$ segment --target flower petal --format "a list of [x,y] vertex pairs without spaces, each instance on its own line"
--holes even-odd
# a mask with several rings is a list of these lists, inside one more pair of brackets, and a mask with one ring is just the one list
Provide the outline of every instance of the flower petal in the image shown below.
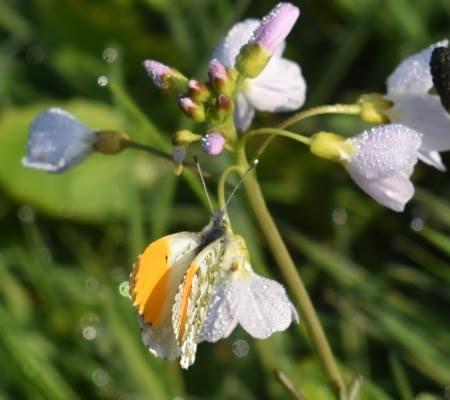
[[275,112],[296,110],[302,106],[305,100],[306,84],[299,65],[292,61],[282,58],[275,57],[271,59],[267,66],[257,78],[248,81],[244,91],[247,98],[254,107],[259,110]]
[[414,166],[417,161],[418,151],[421,144],[421,134],[406,126],[398,124],[390,124],[377,127],[364,132],[349,140],[356,145],[356,151],[350,160],[349,165],[349,169],[368,179],[384,178],[401,173],[410,174]]
[[382,205],[398,212],[402,212],[406,204],[412,197],[414,193],[414,187],[410,180],[408,175],[400,174],[388,177],[376,179],[369,179],[365,176],[358,173],[359,172],[350,168],[347,170],[353,179],[360,187],[364,191]]
[[450,150],[450,116],[441,105],[439,97],[435,95],[423,94],[425,95],[401,96],[393,98],[394,106],[386,112],[391,121],[403,124],[423,134],[422,141],[421,150],[425,152],[434,151],[445,151]]
[[30,126],[29,133],[27,157],[22,160],[23,166],[40,169],[50,172],[61,172],[78,163],[85,159],[93,151],[93,146],[97,139],[92,130],[83,124],[71,114],[64,110],[57,108],[51,108],[37,115]]
[[203,341],[214,342],[229,336],[236,326],[238,322],[237,319],[232,316],[230,309],[225,296],[225,284],[220,284],[216,289],[210,301],[207,314],[197,341],[199,343]]
[[[225,38],[218,46],[215,50],[211,58],[212,59],[216,58],[223,64],[228,67],[234,67],[236,57],[239,53],[241,47],[248,43],[254,32],[260,25],[260,20],[256,19],[248,19],[234,25],[227,34]],[[284,49],[285,45],[284,42],[279,46],[278,46],[272,55],[280,57]]]
[[246,97],[244,93],[239,93],[236,97],[236,105],[234,115],[234,120],[237,128],[241,131],[246,131],[250,126],[254,117],[255,112],[254,108]]
[[446,171],[446,167],[443,163],[439,153],[436,151],[419,151],[418,158],[423,162],[431,166],[432,166],[441,171],[444,172]]
[[245,275],[241,275],[232,279],[227,287],[225,294],[230,307],[231,313],[239,322],[244,329],[251,335],[256,338],[263,339],[268,337],[274,332],[286,330],[293,320],[298,321],[298,314],[289,299],[282,285],[275,281],[259,276],[252,271],[250,272],[246,271]]
[[441,46],[448,47],[448,40],[442,40],[415,54],[403,60],[388,78],[387,81],[387,95],[416,94],[422,94],[427,93],[429,89],[433,86],[429,63],[433,49]]

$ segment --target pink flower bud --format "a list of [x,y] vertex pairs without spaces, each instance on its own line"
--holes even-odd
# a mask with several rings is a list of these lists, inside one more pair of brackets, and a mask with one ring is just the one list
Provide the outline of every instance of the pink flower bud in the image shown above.
[[288,36],[300,14],[299,8],[290,3],[278,3],[271,11],[270,13],[263,18],[261,24],[253,34],[250,43],[255,43],[264,47],[268,52],[273,53],[275,50],[284,40]]
[[180,107],[187,116],[191,118],[196,122],[203,122],[206,116],[205,113],[205,109],[203,105],[196,102],[189,96],[179,96],[178,99],[178,103]]
[[209,99],[210,95],[210,93],[206,85],[201,81],[194,79],[190,79],[188,82],[188,92],[190,97],[194,100],[199,102],[203,102]]
[[153,60],[146,60],[143,64],[153,82],[157,86],[162,89],[166,89],[167,81],[170,76],[172,72],[172,68],[171,68],[166,65]]
[[220,133],[216,132],[212,132],[205,135],[201,140],[201,145],[203,149],[207,154],[212,155],[218,155],[222,153],[224,149],[225,143],[225,139]]
[[215,58],[210,61],[208,68],[208,75],[210,80],[213,85],[216,85],[216,82],[225,82],[227,79],[227,72],[226,67],[217,59]]

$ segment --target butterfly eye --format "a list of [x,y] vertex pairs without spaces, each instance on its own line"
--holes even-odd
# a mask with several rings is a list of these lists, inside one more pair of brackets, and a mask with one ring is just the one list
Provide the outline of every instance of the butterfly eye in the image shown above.
[[430,62],[430,70],[435,88],[440,98],[442,104],[445,109],[450,113],[450,50],[446,47],[437,47],[433,50]]

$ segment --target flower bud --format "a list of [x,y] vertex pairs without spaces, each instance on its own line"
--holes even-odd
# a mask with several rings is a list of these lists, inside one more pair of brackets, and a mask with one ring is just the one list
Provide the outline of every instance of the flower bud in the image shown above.
[[201,144],[202,148],[207,154],[212,155],[219,155],[223,152],[225,144],[225,140],[223,136],[218,132],[210,132],[204,136],[201,140]]
[[344,137],[330,132],[320,132],[312,136],[312,141],[310,145],[310,151],[315,155],[319,157],[334,161],[348,161],[355,152],[355,145]]
[[235,70],[227,69],[220,61],[216,59],[212,59],[209,64],[208,69],[208,74],[210,83],[217,93],[226,95],[231,96],[235,88],[236,72]]
[[146,60],[143,64],[154,84],[163,90],[176,94],[178,94],[186,91],[188,79],[182,74],[177,70],[173,68],[153,60]]
[[190,131],[190,130],[185,129],[177,131],[173,136],[172,139],[172,144],[175,146],[185,146],[197,141],[201,139],[201,136]]
[[94,146],[94,150],[101,153],[106,154],[115,154],[120,152],[124,149],[129,138],[125,133],[119,131],[109,130],[102,130],[94,132],[97,136],[97,140]]
[[386,99],[382,95],[375,93],[371,94],[366,94],[361,96],[358,101],[361,107],[360,117],[363,120],[370,123],[381,124],[389,122],[389,118],[387,116],[385,112],[393,106],[392,102]]
[[181,108],[186,115],[190,118],[199,123],[204,122],[206,117],[205,108],[202,104],[197,103],[192,99],[188,96],[180,96],[178,99],[178,103]]
[[188,96],[197,102],[202,103],[208,100],[211,96],[211,94],[209,90],[206,85],[202,82],[198,80],[194,79],[190,79],[188,82]]
[[292,29],[300,14],[299,8],[290,3],[278,3],[271,11],[268,15],[263,18],[261,23],[257,30],[253,34],[250,42],[259,44],[271,54],[281,45]]

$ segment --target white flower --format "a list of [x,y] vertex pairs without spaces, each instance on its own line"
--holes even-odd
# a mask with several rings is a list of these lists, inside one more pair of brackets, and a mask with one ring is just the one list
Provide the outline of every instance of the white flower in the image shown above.
[[93,147],[97,140],[97,137],[91,129],[87,127],[72,115],[66,111],[58,108],[51,108],[38,114],[31,124],[29,130],[28,146],[27,157],[22,160],[23,165],[27,167],[39,169],[49,172],[61,172],[81,162],[93,151]]
[[229,336],[239,323],[245,331],[255,338],[264,339],[270,336],[275,332],[286,330],[294,320],[298,322],[299,318],[296,310],[288,298],[285,290],[282,285],[277,282],[258,275],[253,271],[249,262],[245,261],[241,268],[227,274],[216,288],[210,303],[206,319],[203,325],[198,339],[199,343],[203,341],[214,342]]
[[354,153],[350,156],[347,166],[348,172],[355,182],[368,194],[381,204],[395,211],[402,212],[406,203],[411,199],[414,193],[414,187],[410,180],[413,169],[417,161],[422,135],[408,127],[397,124],[390,124],[374,128],[348,140],[354,147]]
[[438,152],[450,150],[450,117],[441,104],[439,96],[428,93],[433,85],[429,64],[432,52],[435,47],[448,47],[448,40],[443,40],[403,60],[400,64],[387,79],[387,98],[394,103],[393,107],[385,112],[392,122],[406,125],[423,134],[422,143],[419,154],[420,160],[441,170],[446,171]]
[[[305,99],[306,85],[298,64],[281,57],[284,49],[284,42],[274,50],[272,57],[262,73],[253,79],[247,79],[243,86],[242,90],[237,96],[236,100],[235,121],[238,129],[245,131],[250,125],[254,116],[255,110],[275,112],[290,111],[300,108],[303,104]],[[261,21],[254,19],[248,19],[233,26],[222,42],[214,52],[213,57],[228,67],[234,67],[236,58],[241,48],[251,40],[253,34],[260,26]]]

